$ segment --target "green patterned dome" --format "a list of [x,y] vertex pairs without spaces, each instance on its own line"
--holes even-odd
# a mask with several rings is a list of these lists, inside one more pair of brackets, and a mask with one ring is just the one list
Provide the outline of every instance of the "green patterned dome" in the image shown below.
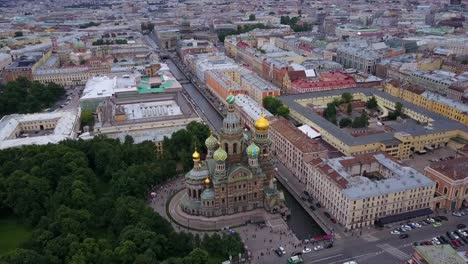
[[214,152],[213,157],[215,161],[225,161],[227,158],[227,152],[220,147]]
[[205,140],[205,144],[207,148],[211,149],[215,148],[218,144],[218,141],[215,136],[211,133],[209,137]]
[[235,95],[231,94],[226,98],[226,102],[229,104],[233,104],[235,101]]
[[247,147],[246,152],[249,158],[257,158],[260,152],[260,148],[254,143],[253,142]]

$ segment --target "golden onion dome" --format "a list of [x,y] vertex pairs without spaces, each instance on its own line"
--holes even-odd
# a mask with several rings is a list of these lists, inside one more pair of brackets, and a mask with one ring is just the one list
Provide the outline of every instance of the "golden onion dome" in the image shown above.
[[200,155],[196,149],[192,155],[193,160],[196,161],[200,160]]
[[209,185],[211,181],[210,180],[208,177],[206,179],[205,177],[204,183],[207,185]]
[[263,131],[268,130],[269,128],[269,122],[264,116],[263,112],[262,111],[260,118],[256,120],[255,125],[256,130]]

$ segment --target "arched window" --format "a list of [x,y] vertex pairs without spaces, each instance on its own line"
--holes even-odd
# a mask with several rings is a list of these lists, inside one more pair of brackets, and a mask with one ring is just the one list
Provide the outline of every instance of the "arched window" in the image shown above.
[[436,191],[438,189],[439,185],[438,181],[437,183],[436,181],[436,187],[435,185]]
[[236,143],[234,143],[233,146],[233,153],[236,154],[237,154],[237,148],[238,144]]
[[465,196],[468,195],[468,188],[466,189],[465,190]]
[[227,143],[224,143],[224,148],[226,149],[223,149],[227,152],[225,153],[229,153],[229,148]]
[[458,190],[456,190],[455,193],[455,197],[459,196],[458,195]]
[[448,192],[448,191],[447,187],[444,187],[444,194],[447,194]]

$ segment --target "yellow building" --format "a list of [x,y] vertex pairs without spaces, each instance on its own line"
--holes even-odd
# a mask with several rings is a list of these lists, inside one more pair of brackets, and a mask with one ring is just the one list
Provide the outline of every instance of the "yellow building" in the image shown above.
[[[290,116],[300,122],[310,126],[321,134],[323,139],[339,151],[347,155],[355,155],[383,151],[399,159],[408,159],[415,153],[424,153],[425,151],[446,146],[455,138],[468,139],[468,127],[464,125],[402,100],[403,114],[411,119],[387,125],[377,133],[369,133],[365,130],[363,135],[357,136],[333,124],[314,111],[315,108],[323,108],[335,99],[341,98],[342,91],[336,91],[332,90],[308,94],[298,94],[279,97],[281,101],[290,108]],[[381,91],[370,89],[358,89],[350,89],[346,90],[353,95],[354,100],[367,101],[372,97],[376,97],[381,114],[380,118],[384,119],[390,110],[394,110],[399,99]]]
[[388,83],[384,86],[384,91],[393,96],[404,99],[406,101],[419,106],[426,108],[426,109],[442,115],[446,117],[457,121],[465,125],[468,125],[468,107],[464,104],[457,102],[447,98],[427,91],[420,93],[417,90],[406,87],[402,87],[398,82],[393,81]]

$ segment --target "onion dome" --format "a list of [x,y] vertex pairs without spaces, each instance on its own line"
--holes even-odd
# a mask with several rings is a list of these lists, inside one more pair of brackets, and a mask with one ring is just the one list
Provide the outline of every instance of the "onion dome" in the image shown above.
[[206,177],[208,178],[205,178],[204,183],[207,185],[209,185],[211,181],[210,178]]
[[247,147],[246,152],[249,158],[257,158],[260,152],[260,148],[254,143],[253,142]]
[[263,112],[262,111],[260,118],[256,120],[255,125],[256,130],[263,131],[268,130],[269,128],[269,122],[264,116]]
[[193,161],[199,161],[200,159],[200,155],[196,149],[195,149],[194,153],[192,155]]
[[226,102],[230,105],[234,104],[235,100],[235,95],[231,94],[226,98]]
[[209,137],[205,140],[205,144],[208,149],[212,149],[216,147],[218,144],[218,140],[214,136],[212,132],[211,132]]
[[227,158],[227,152],[220,147],[214,152],[213,157],[213,159],[216,161],[225,161]]

